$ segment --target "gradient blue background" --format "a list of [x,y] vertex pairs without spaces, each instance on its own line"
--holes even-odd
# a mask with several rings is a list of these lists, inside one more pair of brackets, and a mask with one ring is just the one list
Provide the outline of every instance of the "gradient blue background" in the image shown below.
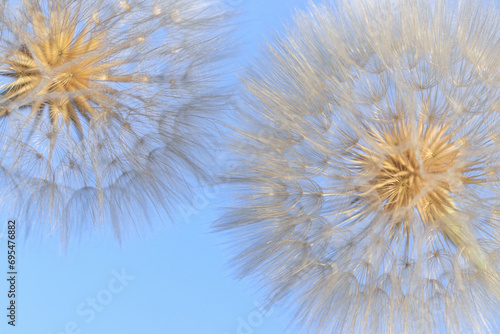
[[[60,250],[58,235],[54,235],[43,238],[31,236],[26,240],[18,238],[17,327],[6,326],[7,282],[3,278],[0,284],[0,333],[47,334],[77,333],[105,334],[151,333],[166,334],[279,334],[287,328],[287,321],[280,317],[277,308],[264,316],[256,307],[263,298],[249,280],[237,281],[232,278],[232,271],[227,264],[228,254],[221,245],[223,241],[220,237],[209,232],[209,225],[217,217],[212,207],[216,198],[225,197],[219,188],[215,193],[199,189],[196,212],[188,218],[180,216],[175,226],[152,222],[154,228],[143,232],[140,237],[129,236],[121,246],[110,233],[85,233],[80,241],[71,243],[67,251]],[[296,8],[305,8],[307,0],[225,0],[241,13],[238,19],[241,48],[238,52],[239,57],[231,62],[237,72],[258,53],[259,47],[278,30],[282,31],[282,23],[289,22]],[[112,298],[90,322],[86,322],[89,318],[78,313],[76,308],[87,303],[88,298],[109,297],[109,283],[117,289],[121,285],[113,281],[113,269],[121,273],[122,269],[134,278],[119,293],[111,294]],[[0,238],[0,273],[5,273],[7,268],[6,239]],[[6,223],[8,217],[0,217],[0,226]],[[82,310],[87,311],[91,307],[85,306]]]

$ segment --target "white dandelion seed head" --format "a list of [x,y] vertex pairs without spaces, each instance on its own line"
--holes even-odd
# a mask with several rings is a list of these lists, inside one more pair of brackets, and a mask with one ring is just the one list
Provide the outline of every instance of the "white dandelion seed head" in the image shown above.
[[59,0],[36,0],[7,5],[0,21],[0,51],[2,92],[0,98],[0,165],[4,175],[2,201],[28,230],[38,225],[50,232],[59,231],[64,241],[73,233],[107,224],[119,238],[123,230],[131,225],[141,229],[157,213],[173,215],[179,204],[189,202],[189,194],[196,181],[209,176],[207,147],[217,111],[224,107],[224,95],[228,93],[220,82],[225,70],[221,65],[225,56],[219,51],[226,40],[230,14],[216,1],[193,1],[169,0],[160,2],[136,0],[115,1]]
[[231,149],[237,157],[233,171],[228,172],[230,183],[235,185],[235,199],[229,212],[218,224],[218,228],[228,232],[241,252],[235,261],[241,275],[256,275],[268,290],[270,302],[281,301],[296,312],[295,321],[304,332],[323,333],[371,333],[492,332],[500,307],[500,248],[498,211],[500,183],[499,125],[498,103],[500,96],[500,16],[495,2],[465,1],[356,0],[343,2],[339,5],[311,5],[310,12],[299,12],[295,20],[296,26],[279,38],[244,79],[246,88],[245,103],[234,120],[239,127]]

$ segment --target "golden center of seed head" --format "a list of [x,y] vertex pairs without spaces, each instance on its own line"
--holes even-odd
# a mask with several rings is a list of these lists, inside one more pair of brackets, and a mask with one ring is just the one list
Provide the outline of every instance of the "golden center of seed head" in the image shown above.
[[420,167],[417,161],[414,149],[410,149],[400,154],[389,154],[383,164],[382,169],[371,183],[375,186],[378,194],[382,201],[385,202],[384,210],[390,211],[404,207],[409,206],[412,201],[421,190],[423,186],[423,181],[420,172]]
[[[131,82],[135,80],[132,76],[121,76],[110,74],[111,70],[123,64],[123,61],[109,60],[114,52],[105,47],[105,32],[92,30],[98,23],[94,17],[81,23],[70,14],[69,9],[57,6],[51,10],[48,18],[40,12],[31,12],[33,28],[32,36],[11,55],[2,59],[4,70],[0,74],[12,78],[13,81],[3,86],[3,95],[13,101],[20,101],[36,92],[28,104],[32,108],[31,117],[39,116],[47,105],[52,126],[57,126],[62,118],[62,124],[73,124],[80,133],[82,132],[82,120],[96,119],[98,114],[114,116],[113,107],[119,104],[112,95],[117,91],[108,85],[113,82]],[[54,98],[44,96],[51,93],[71,93],[71,95]],[[1,114],[6,115],[9,111],[3,110]]]
[[[448,132],[448,127],[442,126],[424,126],[420,123],[415,130],[402,121],[398,121],[391,127],[369,131],[377,144],[370,148],[362,147],[358,156],[358,163],[367,167],[366,162],[370,159],[376,159],[379,163],[379,170],[370,182],[370,190],[364,194],[376,194],[385,212],[393,212],[403,209],[411,209],[416,208],[423,221],[427,223],[434,221],[445,214],[454,211],[454,205],[446,176],[455,166],[459,152],[457,144],[451,140],[451,136]],[[390,152],[383,155],[379,152]],[[401,147],[405,148],[399,152]]]
[[[452,141],[451,126],[444,124],[438,125],[418,123],[414,128],[403,121],[396,120],[393,124],[369,129],[373,145],[360,145],[354,154],[356,165],[365,167],[362,175],[374,175],[368,185],[359,196],[368,200],[375,198],[380,210],[389,215],[389,229],[391,237],[408,236],[412,230],[412,212],[416,211],[425,226],[436,224],[444,237],[462,250],[464,255],[474,267],[484,271],[488,264],[488,259],[467,221],[456,206],[451,185],[468,184],[480,184],[486,182],[483,178],[489,172],[475,162],[469,162],[461,158],[466,142],[465,138]],[[372,168],[377,165],[377,170]]]

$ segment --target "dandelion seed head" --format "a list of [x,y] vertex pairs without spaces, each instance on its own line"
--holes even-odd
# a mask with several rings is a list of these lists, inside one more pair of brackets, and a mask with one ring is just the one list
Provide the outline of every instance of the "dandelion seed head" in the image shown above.
[[[211,159],[205,146],[209,144],[216,111],[222,110],[227,89],[218,81],[224,74],[220,44],[227,37],[230,15],[222,5],[212,0],[169,0],[156,4],[152,1],[34,0],[16,4],[7,3],[0,24],[2,36],[0,43],[0,169],[6,173],[1,181],[3,203],[28,231],[58,232],[65,244],[69,237],[84,231],[110,227],[118,238],[132,227],[141,227],[154,217],[164,216],[171,220],[180,205],[190,205],[189,194],[195,183],[208,179],[209,171],[203,167]],[[180,78],[173,89],[170,83],[172,77]],[[169,51],[174,45],[178,53],[173,54]],[[170,13],[180,13],[174,20]]]
[[314,333],[381,333],[494,332],[500,307],[499,222],[497,215],[500,179],[498,131],[500,120],[496,105],[500,95],[499,16],[495,2],[465,1],[357,0],[315,5],[307,12],[297,12],[294,26],[271,43],[264,54],[247,72],[244,78],[245,96],[234,121],[236,132],[229,147],[236,157],[227,176],[234,200],[226,215],[216,226],[230,235],[239,254],[233,259],[240,276],[254,275],[267,291],[270,303],[281,303],[293,312],[294,321],[302,331]]
[[[448,128],[442,127],[438,129],[428,125],[417,124],[414,128],[405,123],[404,119],[398,119],[378,129],[371,128],[366,134],[372,144],[370,148],[359,143],[349,149],[348,153],[353,174],[367,175],[374,169],[378,171],[362,190],[363,194],[359,196],[365,199],[376,198],[380,201],[385,212],[397,212],[406,208],[410,210],[416,208],[424,224],[428,224],[447,213],[453,206],[449,186],[449,182],[455,183],[465,179],[468,171],[466,165],[458,169],[456,163],[459,159],[460,149],[457,143],[453,142]],[[450,171],[454,171],[459,175],[450,182]]]
[[[107,37],[101,32],[91,32],[93,21],[80,21],[74,18],[75,14],[58,3],[51,8],[49,18],[36,9],[28,13],[33,23],[33,40],[23,45],[11,56],[5,59],[6,67],[2,75],[14,78],[12,82],[2,87],[6,90],[5,97],[13,101],[19,101],[37,90],[36,95],[42,95],[50,93],[64,93],[85,91],[92,89],[108,93],[114,89],[105,82],[131,82],[137,78],[130,76],[109,75],[116,67],[123,65],[123,61],[111,61],[113,54],[116,50],[108,50],[102,46]],[[60,122],[65,126],[70,123],[82,132],[82,122],[92,119],[97,112],[111,107],[119,102],[109,98],[99,99],[102,93],[87,94],[75,94],[70,98],[58,98],[38,101],[31,105],[31,114],[43,111],[45,104],[53,126],[58,126]],[[77,25],[84,25],[83,29],[77,32]]]

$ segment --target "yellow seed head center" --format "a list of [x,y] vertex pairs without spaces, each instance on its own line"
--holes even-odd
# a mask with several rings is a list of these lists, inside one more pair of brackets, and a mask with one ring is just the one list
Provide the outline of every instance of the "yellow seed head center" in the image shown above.
[[389,213],[404,209],[416,209],[424,222],[429,223],[448,213],[454,211],[454,204],[448,180],[449,174],[457,171],[465,177],[466,167],[457,168],[457,162],[460,154],[459,145],[452,140],[448,126],[426,126],[422,124],[412,127],[403,121],[397,120],[391,125],[378,128],[371,128],[369,132],[374,144],[370,145],[358,145],[355,161],[365,175],[375,165],[379,166],[367,189],[363,191],[363,196],[371,199],[375,195],[380,201],[382,210]]
[[383,163],[382,169],[371,183],[376,187],[376,191],[383,202],[385,202],[385,211],[392,211],[409,205],[416,196],[422,189],[423,183],[422,177],[419,171],[420,167],[417,161],[415,151],[411,149],[399,154],[389,154]]
[[[88,121],[96,117],[99,112],[114,115],[113,107],[120,104],[112,95],[116,90],[110,86],[114,82],[131,82],[135,80],[131,75],[112,75],[113,70],[125,63],[111,58],[119,49],[106,48],[106,31],[94,29],[98,23],[92,17],[85,21],[80,20],[68,9],[58,5],[51,9],[48,17],[36,10],[31,11],[33,30],[32,35],[27,38],[17,50],[3,59],[3,70],[0,75],[12,78],[12,82],[3,86],[4,96],[15,102],[31,96],[27,103],[32,108],[31,116],[40,116],[48,105],[48,113],[53,126],[57,126],[62,120],[62,124],[73,124],[78,131],[82,132],[82,120]],[[73,93],[67,97],[46,98],[45,95],[51,93]]]

